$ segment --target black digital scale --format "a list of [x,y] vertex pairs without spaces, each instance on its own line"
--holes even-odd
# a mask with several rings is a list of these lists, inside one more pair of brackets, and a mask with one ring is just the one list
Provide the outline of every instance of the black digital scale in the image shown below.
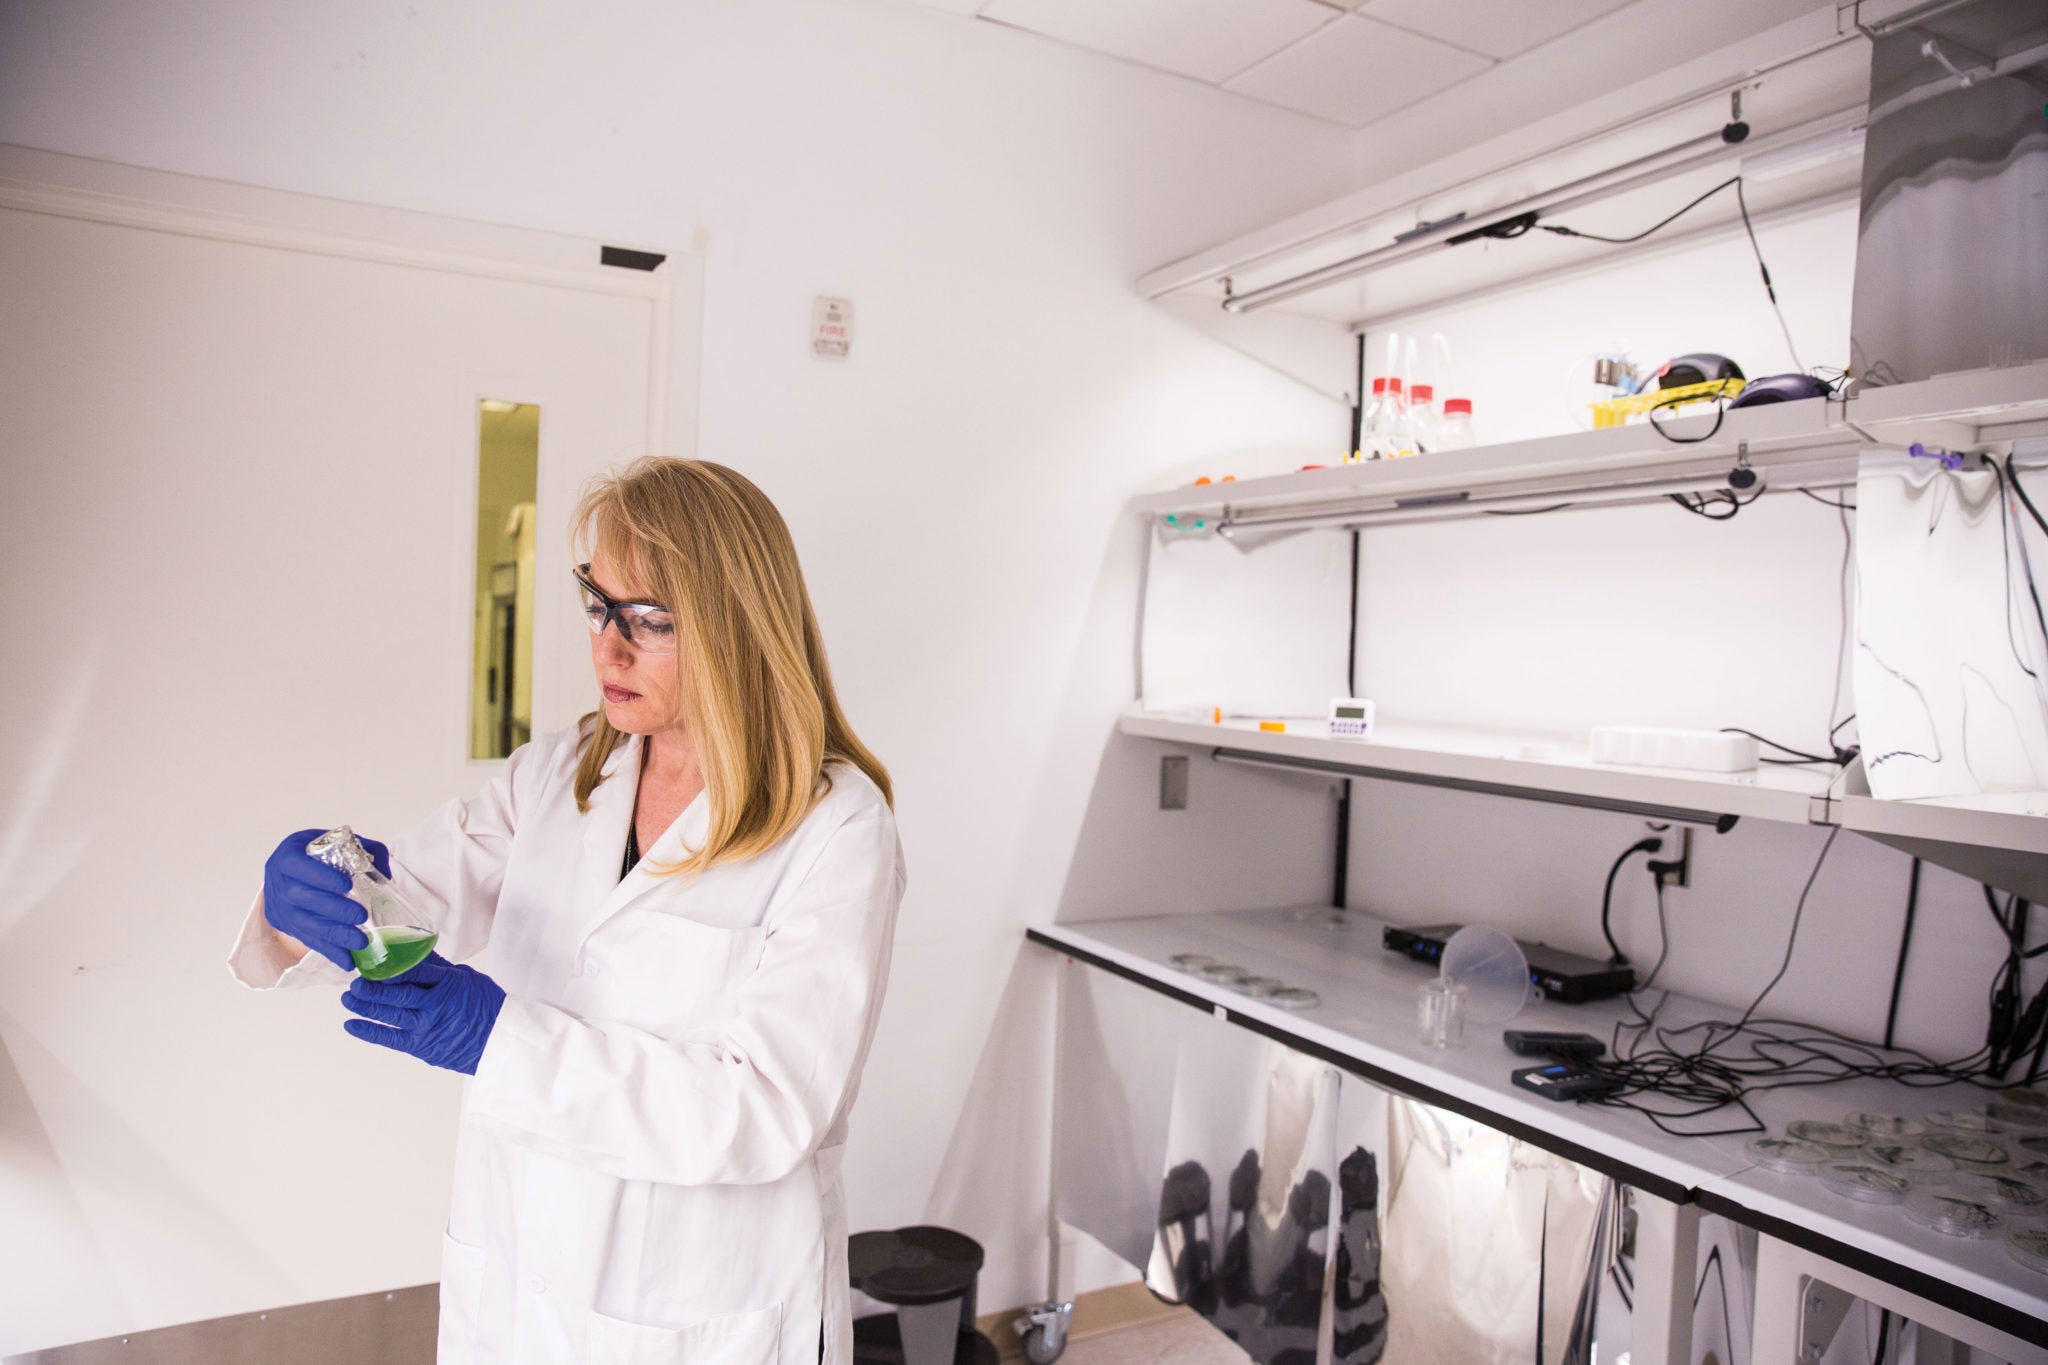
[[[1631,968],[1516,939],[1528,963],[1532,982],[1546,998],[1570,1005],[1624,995],[1635,987],[1635,976]],[[1405,928],[1388,926],[1383,933],[1384,948],[1433,965],[1438,963],[1447,940],[1463,926],[1454,923]]]

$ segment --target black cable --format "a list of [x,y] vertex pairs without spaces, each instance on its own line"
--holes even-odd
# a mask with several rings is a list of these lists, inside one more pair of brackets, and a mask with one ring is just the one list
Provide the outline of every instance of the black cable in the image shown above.
[[[2021,651],[2013,625],[2011,541],[2013,535],[2023,533],[2023,523],[2017,532],[2007,532],[2006,474],[1995,459],[1988,459],[1984,462],[1992,471],[1999,485],[2000,528],[2006,591],[2006,622],[2010,647],[2023,671],[2040,683],[2040,674],[2028,664]],[[2043,638],[2048,640],[2048,616],[2044,616],[2042,604],[2032,574],[2030,562],[2025,559],[2022,545],[2022,568],[2026,585]]]
[[1740,185],[1741,176],[1737,176],[1722,182],[1699,196],[1669,216],[1643,231],[1627,237],[1612,237],[1580,231],[1563,225],[1541,224],[1544,230],[1558,235],[1611,244],[1629,244],[1648,237],[1727,188]]
[[[1686,397],[1674,397],[1661,400],[1646,410],[1647,423],[1667,441],[1680,444],[1693,444],[1706,442],[1717,434],[1725,418],[1727,407],[1726,394],[1718,398],[1714,425],[1705,433],[1696,437],[1681,437],[1673,435],[1657,421],[1656,414],[1659,410],[1699,399]],[[1696,511],[1683,501],[1683,495],[1671,494],[1671,498]],[[1761,485],[1748,501],[1753,501],[1763,490]],[[1735,515],[1731,510],[1728,517]],[[1734,500],[1731,492],[1729,499]]]
[[1613,864],[1607,877],[1602,902],[1601,929],[1611,951],[1613,964],[1619,966],[1628,965],[1629,960],[1619,947],[1612,933],[1610,921],[1612,894],[1616,878],[1627,859],[1636,854],[1660,851],[1663,846],[1662,838],[1651,836],[1640,840],[1623,852]]
[[1856,504],[1833,500],[1822,496],[1807,488],[1800,488],[1795,491],[1823,505],[1843,510],[1856,510]]
[[1770,274],[1762,256],[1747,208],[1742,181],[1739,175],[1736,179],[1737,201],[1742,221],[1760,271],[1774,313],[1779,323],[1796,371],[1805,372],[1805,367],[1799,356],[1776,296]]
[[2044,520],[2042,513],[2037,509],[2018,478],[2018,471],[2012,468],[2010,456],[2005,463],[2004,475],[2011,487],[2043,533],[2048,535],[2048,520]]
[[1923,860],[1916,855],[1912,860],[1904,922],[1896,962],[1884,1034],[1883,1043],[1887,1049],[1893,1046],[1897,1017],[1908,954],[1914,928]]
[[1571,502],[1561,502],[1547,506],[1525,509],[1482,509],[1483,514],[1498,516],[1523,516],[1545,514],[1573,507],[1579,504]]
[[1734,1026],[1738,1030],[1748,1023],[1755,1011],[1786,974],[1792,959],[1798,933],[1809,895],[1841,829],[1836,825],[1831,830],[1801,892],[1788,936],[1784,957],[1777,972],[1752,1002]]
[[1721,727],[1721,732],[1737,734],[1752,738],[1764,745],[1791,756],[1783,759],[1760,758],[1759,762],[1789,764],[1816,763],[1831,763],[1845,766],[1854,759],[1859,751],[1855,746],[1845,747],[1835,743],[1835,734],[1847,720],[1834,726],[1829,736],[1832,755],[1818,755],[1785,745],[1749,730],[1738,727]]
[[1892,1317],[1889,1310],[1880,1310],[1880,1321],[1872,1365],[1883,1365],[1889,1340]]

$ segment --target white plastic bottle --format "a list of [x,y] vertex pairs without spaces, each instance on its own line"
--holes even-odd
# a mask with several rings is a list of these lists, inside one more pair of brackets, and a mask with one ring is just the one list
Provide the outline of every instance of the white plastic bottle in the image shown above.
[[1412,449],[1417,453],[1426,453],[1441,449],[1441,419],[1435,408],[1433,385],[1415,382],[1408,389],[1407,421],[1412,438]]
[[1443,403],[1443,418],[1438,439],[1438,449],[1451,450],[1469,448],[1477,444],[1473,426],[1471,400],[1463,398],[1446,398]]
[[1399,425],[1401,421],[1401,380],[1397,377],[1382,377],[1371,380],[1372,399],[1363,418],[1360,459],[1374,460],[1392,458],[1398,452]]

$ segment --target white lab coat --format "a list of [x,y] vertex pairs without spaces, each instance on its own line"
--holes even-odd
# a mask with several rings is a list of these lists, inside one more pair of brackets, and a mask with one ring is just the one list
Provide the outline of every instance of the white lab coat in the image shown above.
[[[484,964],[508,996],[464,1099],[443,1257],[439,1357],[443,1365],[814,1365],[822,1320],[826,1362],[851,1360],[845,1214],[838,1174],[848,1115],[882,1001],[904,872],[893,816],[877,787],[854,767],[834,765],[829,790],[795,832],[764,854],[693,877],[656,877],[648,870],[701,843],[708,816],[702,796],[619,878],[643,743],[635,737],[613,754],[587,815],[574,808],[575,730],[524,745],[479,794],[390,842],[395,884],[439,916],[440,952],[459,961],[490,945]],[[260,895],[229,963],[245,985],[343,984],[347,977],[315,953],[293,967],[264,928]]]

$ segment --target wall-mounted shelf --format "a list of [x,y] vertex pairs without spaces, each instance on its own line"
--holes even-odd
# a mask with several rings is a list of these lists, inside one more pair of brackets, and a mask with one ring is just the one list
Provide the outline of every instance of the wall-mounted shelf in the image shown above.
[[1815,399],[1726,412],[1717,431],[1711,411],[1659,419],[1673,441],[1645,424],[1603,429],[1391,461],[1379,461],[1152,492],[1131,499],[1129,508],[1143,517],[1200,516],[1212,527],[1252,529],[1307,521],[1336,527],[1390,517],[1472,515],[1504,500],[1598,495],[1608,500],[1659,497],[1673,484],[1697,479],[1721,484],[1740,453],[1778,488],[1841,484],[1855,480],[1857,451],[1870,444],[1919,440],[1956,449],[2048,433],[2048,361],[2003,369],[1964,373],[1861,392],[1844,401]]
[[1584,738],[1456,727],[1380,723],[1371,741],[1330,737],[1325,721],[1288,721],[1286,733],[1262,731],[1255,720],[1207,720],[1128,712],[1119,722],[1122,733],[1218,751],[1219,758],[1342,775],[1355,775],[1707,823],[1742,817],[1806,824],[1823,805],[1836,769],[1830,766],[1776,767],[1729,775],[1594,764]]

